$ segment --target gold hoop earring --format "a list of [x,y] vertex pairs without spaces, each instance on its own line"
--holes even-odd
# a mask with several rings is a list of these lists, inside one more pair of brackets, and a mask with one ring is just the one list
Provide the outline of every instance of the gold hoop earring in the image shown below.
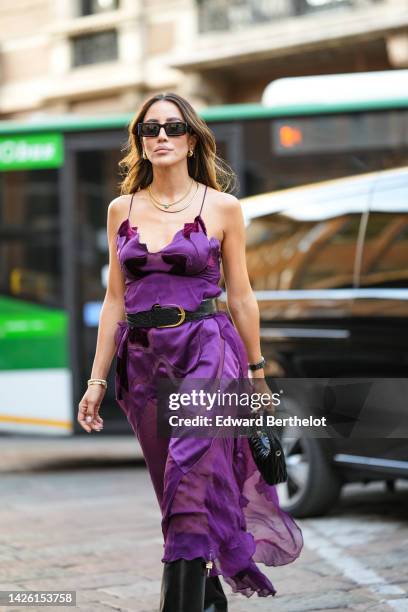
[[147,157],[144,148],[143,151],[143,156],[142,154],[143,159],[147,159]]
[[192,157],[194,154],[194,150],[189,150],[188,155],[188,157]]

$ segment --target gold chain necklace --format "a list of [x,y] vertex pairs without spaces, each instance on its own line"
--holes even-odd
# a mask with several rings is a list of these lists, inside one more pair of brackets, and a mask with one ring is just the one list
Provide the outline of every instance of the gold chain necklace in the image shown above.
[[151,190],[150,184],[148,187],[148,192],[151,199],[158,204],[166,209],[180,202],[187,197],[187,196],[190,192],[195,181],[192,179],[189,187],[186,193],[179,199],[175,201],[170,203],[166,203],[162,204],[160,201],[155,198]]
[[199,184],[197,182],[196,184],[196,189],[194,194],[190,200],[187,204],[187,205],[180,209],[174,211],[172,210],[164,210],[158,206],[157,205],[154,201],[153,199],[152,201],[153,205],[157,208],[163,212],[172,213],[176,213],[181,211],[185,209],[191,205],[191,203],[195,197],[199,188]]

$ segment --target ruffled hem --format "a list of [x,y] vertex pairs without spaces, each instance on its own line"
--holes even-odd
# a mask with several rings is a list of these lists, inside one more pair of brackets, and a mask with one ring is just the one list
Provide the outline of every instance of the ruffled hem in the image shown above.
[[[171,475],[167,482],[162,509],[163,518],[162,527],[165,544],[162,562],[200,557],[213,562],[210,576],[221,575],[234,591],[248,597],[256,592],[259,597],[274,596],[277,591],[271,581],[257,568],[256,561],[270,567],[291,563],[299,556],[303,546],[302,532],[291,516],[280,508],[275,487],[266,484],[253,462],[247,438],[236,439],[233,448],[229,445],[230,441],[215,438],[187,472],[178,469],[170,450],[169,461],[166,467]],[[234,479],[227,467],[229,463],[237,467],[242,476],[237,488],[233,485]],[[216,473],[213,468],[215,461],[219,468]]]
[[[213,567],[210,572],[210,576],[221,576],[230,587],[233,593],[239,593],[248,598],[252,596],[256,593],[258,597],[276,596],[277,591],[271,581],[261,572],[253,561],[250,558],[246,567],[238,572],[230,576],[224,571],[219,570],[220,560],[216,557],[213,562]],[[205,560],[205,551],[194,550],[194,554],[190,553],[185,553],[175,554],[171,556],[167,555],[160,560],[163,562],[169,562],[181,559],[191,560],[201,556]]]

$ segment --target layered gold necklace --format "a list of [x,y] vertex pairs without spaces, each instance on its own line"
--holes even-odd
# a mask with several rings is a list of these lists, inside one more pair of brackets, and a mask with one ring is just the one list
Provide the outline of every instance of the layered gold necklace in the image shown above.
[[[164,203],[161,202],[154,197],[151,190],[150,185],[147,188],[152,204],[157,208],[162,211],[172,213],[179,212],[183,210],[189,206],[195,197],[197,193],[199,186],[198,181],[197,183],[193,178],[188,190],[184,196],[174,202]],[[184,207],[175,211],[168,209],[182,201],[187,197],[190,192],[192,188],[194,183],[196,183],[196,189],[193,195]]]

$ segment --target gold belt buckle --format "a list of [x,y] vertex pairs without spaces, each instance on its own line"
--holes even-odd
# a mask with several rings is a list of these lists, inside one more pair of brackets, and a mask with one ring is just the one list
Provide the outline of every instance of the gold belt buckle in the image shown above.
[[[157,328],[174,327],[181,325],[185,319],[186,315],[185,311],[183,307],[175,304],[167,304],[163,307],[169,306],[178,308],[180,312],[177,315],[181,317],[180,320],[173,324],[169,324],[159,325],[156,326]],[[154,304],[153,308],[162,307],[162,306],[158,304]]]

